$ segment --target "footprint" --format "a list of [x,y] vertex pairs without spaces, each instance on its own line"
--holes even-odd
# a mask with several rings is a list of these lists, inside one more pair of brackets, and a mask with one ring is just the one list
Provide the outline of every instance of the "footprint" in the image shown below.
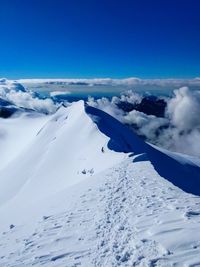
[[200,214],[200,212],[196,211],[189,211],[185,213],[185,216],[188,218],[192,218],[196,216],[199,216]]

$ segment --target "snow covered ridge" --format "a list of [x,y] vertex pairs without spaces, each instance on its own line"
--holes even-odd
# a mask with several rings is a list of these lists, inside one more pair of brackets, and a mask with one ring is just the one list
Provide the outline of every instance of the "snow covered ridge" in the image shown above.
[[115,120],[108,114],[102,111],[97,109],[90,106],[86,106],[86,113],[99,117],[96,122],[100,130],[110,138],[108,145],[109,148],[113,150],[119,152],[132,153],[139,156],[135,158],[135,161],[143,161],[149,160],[156,170],[160,175],[187,192],[195,194],[200,195],[200,169],[198,165],[184,157],[179,156],[173,156],[173,152],[171,158],[168,153],[164,153],[163,150],[159,150],[152,146],[146,143],[141,140],[127,127],[116,120]]
[[57,107],[51,99],[40,99],[37,95],[37,94],[31,91],[27,90],[19,83],[15,81],[8,80],[4,78],[0,80],[0,102],[5,101],[7,102],[7,106],[14,106],[14,108],[23,108],[40,112],[48,114],[48,113],[52,113],[56,111]]
[[[79,101],[66,108],[62,106],[52,115],[29,118],[30,124],[27,118],[18,117],[5,120],[1,119],[3,131],[0,135],[0,142],[3,137],[4,150],[10,152],[6,155],[2,152],[0,171],[0,266],[11,267],[18,266],[22,267],[33,266],[59,266],[63,267],[80,266],[88,267],[99,266],[181,266],[198,266],[200,262],[200,196],[200,179],[199,162],[190,158],[160,150],[145,143],[121,123],[106,113]],[[14,136],[13,132],[18,133],[18,141]],[[20,134],[24,135],[19,144]],[[23,127],[22,133],[17,129]],[[15,149],[15,156],[11,154]],[[9,130],[12,124],[14,129]],[[189,194],[184,191],[198,195]]]

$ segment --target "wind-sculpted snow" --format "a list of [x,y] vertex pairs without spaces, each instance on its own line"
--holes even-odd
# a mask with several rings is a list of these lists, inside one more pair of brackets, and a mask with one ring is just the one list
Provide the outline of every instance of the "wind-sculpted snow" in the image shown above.
[[[92,267],[131,266],[160,266],[164,267],[173,266],[198,266],[200,262],[199,256],[200,252],[200,197],[189,194],[183,191],[199,194],[199,172],[198,163],[195,159],[160,150],[145,143],[140,139],[128,128],[106,113],[90,106],[85,106],[82,100],[66,108],[62,105],[55,114],[46,116],[19,117],[3,120],[3,130],[0,134],[0,141],[3,137],[7,142],[0,142],[0,146],[11,153],[13,148],[18,152],[9,159],[9,154],[1,156],[4,163],[0,170],[0,266],[6,267],[51,266],[69,267],[74,266]],[[19,135],[18,140],[14,139],[13,130]],[[17,125],[21,128],[25,124],[22,130],[17,129]]]

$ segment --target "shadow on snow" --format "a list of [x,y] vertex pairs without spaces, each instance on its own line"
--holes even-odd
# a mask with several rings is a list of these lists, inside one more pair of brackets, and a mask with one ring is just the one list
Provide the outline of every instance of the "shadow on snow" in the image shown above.
[[188,160],[184,159],[184,161],[179,161],[171,157],[149,145],[142,140],[127,127],[114,118],[108,114],[102,111],[87,105],[85,105],[85,110],[92,118],[98,127],[100,131],[110,138],[108,144],[108,148],[117,152],[134,153],[131,155],[139,155],[132,161],[136,162],[149,160],[152,164],[159,175],[163,177],[186,192],[191,193],[196,195],[200,195],[200,168],[192,163]]

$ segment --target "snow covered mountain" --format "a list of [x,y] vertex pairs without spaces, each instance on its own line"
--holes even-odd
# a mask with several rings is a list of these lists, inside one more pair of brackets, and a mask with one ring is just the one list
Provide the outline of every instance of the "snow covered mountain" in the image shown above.
[[168,152],[143,142],[133,132],[109,115],[95,108],[85,105],[83,101],[78,101],[67,108],[62,105],[54,115],[27,115],[6,119],[0,119],[0,145],[3,152],[0,157],[0,266],[60,266],[64,267],[83,266],[200,266],[200,162],[194,158]]

